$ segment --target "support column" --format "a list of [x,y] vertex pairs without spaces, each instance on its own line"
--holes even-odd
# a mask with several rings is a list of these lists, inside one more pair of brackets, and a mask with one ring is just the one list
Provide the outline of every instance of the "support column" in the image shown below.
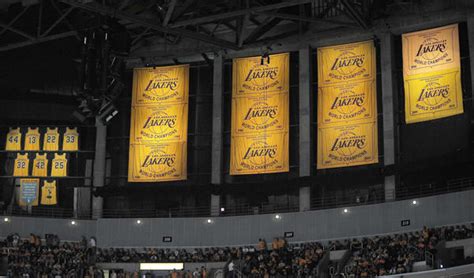
[[[99,120],[101,119],[96,118],[96,141],[94,162],[93,173],[93,187],[103,187],[105,182],[106,158],[106,147],[107,127]],[[92,218],[95,219],[102,217],[103,201],[103,197],[96,197],[92,196]]]
[[[311,176],[311,126],[312,128],[311,119],[311,50],[309,46],[305,46],[299,50],[299,177]],[[299,195],[299,207],[300,211],[305,211],[310,209],[310,186],[305,186],[300,188]]]
[[[471,74],[471,97],[473,97],[474,99],[474,13],[469,13],[467,19],[468,40],[469,44],[469,50]],[[474,107],[474,101],[471,101],[471,105],[473,109]],[[472,117],[471,120],[471,126],[474,122],[474,120]]]
[[220,212],[220,195],[215,194],[211,194],[211,210],[210,215],[213,216],[218,216]]
[[[223,174],[223,102],[224,85],[223,76],[224,66],[222,54],[219,53],[214,56],[213,75],[213,92],[212,139],[212,159],[211,163],[212,167],[211,174],[211,183],[217,185],[222,184]],[[220,195],[211,194],[211,215],[219,214],[218,208],[220,204]],[[212,208],[216,205],[217,211]]]
[[[393,74],[394,63],[393,42],[393,38],[391,32],[385,32],[380,35],[380,45],[382,88],[383,132],[384,164],[385,167],[395,165],[395,148],[396,150],[395,141],[395,126],[394,108],[397,104],[397,97]],[[384,186],[385,196],[385,200],[392,200],[396,198],[395,191],[395,175],[385,176]]]

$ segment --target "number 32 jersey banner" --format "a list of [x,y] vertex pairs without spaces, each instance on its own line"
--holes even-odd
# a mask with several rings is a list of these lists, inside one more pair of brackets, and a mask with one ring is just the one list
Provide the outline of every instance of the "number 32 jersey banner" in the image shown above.
[[413,123],[438,119],[463,113],[459,45],[458,24],[406,34],[402,35],[403,59],[404,87],[405,91],[405,115],[406,123]]
[[178,66],[134,69],[130,139],[129,169],[128,182],[157,182],[164,181],[185,180],[187,176],[187,144],[189,69],[189,65],[182,65]]

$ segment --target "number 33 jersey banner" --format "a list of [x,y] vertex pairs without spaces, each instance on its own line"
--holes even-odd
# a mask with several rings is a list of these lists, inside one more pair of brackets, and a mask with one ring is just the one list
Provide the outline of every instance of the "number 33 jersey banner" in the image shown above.
[[187,143],[189,80],[189,65],[181,65],[177,66],[134,69],[130,139],[129,169],[128,182],[153,182],[183,180],[187,179]]
[[406,123],[413,123],[438,119],[463,113],[459,45],[458,24],[438,28],[411,33],[403,34],[402,38],[403,56],[403,66],[405,97],[405,115]]

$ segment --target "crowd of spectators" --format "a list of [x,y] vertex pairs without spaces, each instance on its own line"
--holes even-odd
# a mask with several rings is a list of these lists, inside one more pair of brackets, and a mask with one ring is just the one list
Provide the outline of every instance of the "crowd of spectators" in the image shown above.
[[474,235],[473,231],[473,227],[469,228],[466,226],[451,226],[432,229],[424,227],[422,231],[383,236],[376,236],[371,238],[353,239],[348,247],[352,251],[352,256],[346,267],[346,274],[350,277],[371,277],[412,272],[413,262],[425,260],[425,255],[427,251],[433,254],[436,253],[436,244],[441,240],[445,240],[449,241],[470,238]]
[[[94,267],[95,263],[179,262],[192,263],[222,262],[226,276],[232,277],[237,273],[249,277],[315,277],[318,272],[318,265],[328,250],[350,250],[351,257],[345,267],[345,273],[350,277],[373,277],[388,274],[398,274],[412,271],[413,262],[424,260],[426,251],[436,254],[436,244],[443,239],[449,241],[474,237],[474,226],[451,226],[434,229],[424,228],[420,231],[390,235],[328,242],[325,246],[317,242],[310,243],[288,244],[284,238],[276,238],[269,244],[261,238],[256,246],[183,249],[135,248],[96,248],[95,239],[84,239],[80,242],[61,242],[57,236],[47,234],[43,240],[37,235],[33,234],[27,239],[21,239],[18,234],[12,234],[0,243],[2,254],[8,257],[9,275],[13,277],[55,277],[102,277],[102,272]],[[194,270],[169,272],[171,278],[208,278],[208,270],[203,266]],[[114,269],[109,277],[115,278],[140,277],[139,272],[129,273]]]

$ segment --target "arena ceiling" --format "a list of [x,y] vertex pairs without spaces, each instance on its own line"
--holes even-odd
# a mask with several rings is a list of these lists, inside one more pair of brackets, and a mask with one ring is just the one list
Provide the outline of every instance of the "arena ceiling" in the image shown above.
[[0,52],[72,37],[80,41],[82,32],[103,26],[117,32],[125,32],[129,39],[130,55],[136,56],[151,49],[164,48],[174,48],[183,44],[193,45],[212,50],[221,49],[238,50],[270,43],[298,33],[303,34],[312,24],[330,27],[369,28],[374,9],[374,2],[387,2],[370,0],[237,0],[233,1],[223,0],[3,0],[0,4]]

